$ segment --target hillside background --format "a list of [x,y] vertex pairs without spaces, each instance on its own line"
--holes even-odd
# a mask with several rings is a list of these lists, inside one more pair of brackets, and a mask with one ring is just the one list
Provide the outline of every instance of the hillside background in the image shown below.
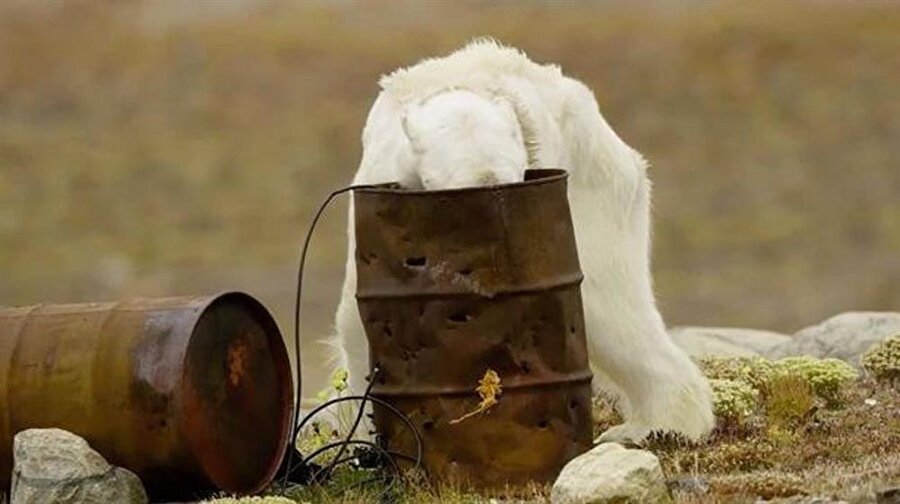
[[[690,324],[744,326],[791,332],[840,311],[900,309],[900,7],[888,2],[574,3],[361,2],[161,2],[5,2],[0,5],[0,306],[211,292],[226,289],[246,289],[273,309],[285,334],[289,334],[298,246],[314,209],[329,190],[348,184],[360,157],[359,135],[380,74],[427,56],[445,54],[476,36],[490,36],[525,49],[535,61],[556,63],[594,88],[605,116],[622,137],[651,160],[655,192],[654,274],[661,308],[670,325]],[[342,273],[345,202],[330,211],[314,239],[303,323],[304,394],[315,394],[322,347],[314,342],[328,331]]]

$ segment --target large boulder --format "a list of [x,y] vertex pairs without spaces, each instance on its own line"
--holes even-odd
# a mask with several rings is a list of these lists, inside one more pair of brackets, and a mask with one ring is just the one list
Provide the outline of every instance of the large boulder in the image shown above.
[[72,504],[105,504],[110,503],[143,504],[149,501],[140,480],[135,474],[123,468],[112,466],[81,437],[60,429],[29,429],[15,434],[13,448],[14,463],[10,495],[10,504],[41,504],[45,503]]
[[617,443],[604,443],[572,460],[564,467],[551,490],[551,504],[662,503],[672,502],[658,458],[647,450],[627,449]]
[[859,367],[860,356],[873,345],[891,336],[900,334],[900,312],[847,312],[828,319],[821,323],[799,330],[790,341],[773,349],[771,357],[776,358],[803,355],[809,355],[819,358],[838,358]]
[[790,341],[791,337],[784,334],[761,330],[734,328],[710,327],[688,327],[676,327],[669,329],[669,333],[675,343],[693,357],[754,357],[759,356],[768,357],[773,349]]

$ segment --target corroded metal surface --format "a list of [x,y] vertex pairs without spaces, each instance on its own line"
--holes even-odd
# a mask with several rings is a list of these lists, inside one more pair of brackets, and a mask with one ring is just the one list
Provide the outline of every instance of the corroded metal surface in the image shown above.
[[112,463],[132,469],[141,477],[153,498],[189,497],[211,487],[237,493],[256,492],[268,484],[278,467],[289,438],[292,395],[290,364],[277,326],[265,308],[251,297],[239,292],[219,296],[138,300],[128,302],[40,306],[0,310],[0,485],[9,485],[12,437],[18,431],[34,427],[59,427],[81,435]]
[[[412,419],[424,435],[426,471],[440,480],[469,483],[487,489],[535,481],[551,483],[566,462],[591,447],[590,382],[580,292],[581,276],[566,193],[566,174],[560,170],[533,170],[522,184],[428,192],[405,191],[389,187],[355,191],[355,206],[358,279],[357,300],[370,345],[372,362],[382,369],[372,394],[392,403]],[[478,405],[475,387],[488,368],[498,372],[504,389],[498,405],[452,426],[449,421],[460,417]],[[415,444],[408,430],[393,417],[375,407],[375,424],[393,450],[412,454]]]

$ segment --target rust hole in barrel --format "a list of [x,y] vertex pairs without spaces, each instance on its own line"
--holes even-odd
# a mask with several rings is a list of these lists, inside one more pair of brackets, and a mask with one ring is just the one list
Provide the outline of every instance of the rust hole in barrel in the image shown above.
[[540,421],[539,420],[538,427],[541,429],[547,429],[549,426],[549,421],[545,419]]
[[427,258],[423,256],[414,256],[405,258],[405,266],[413,268],[420,268],[425,266],[427,262]]
[[452,314],[448,318],[448,320],[458,323],[462,323],[469,322],[473,317],[469,314],[465,312],[457,312]]
[[434,421],[432,420],[425,420],[422,425],[424,430],[429,431],[433,429],[434,427]]
[[463,276],[468,276],[472,274],[473,270],[469,267],[466,267],[459,270],[458,273]]

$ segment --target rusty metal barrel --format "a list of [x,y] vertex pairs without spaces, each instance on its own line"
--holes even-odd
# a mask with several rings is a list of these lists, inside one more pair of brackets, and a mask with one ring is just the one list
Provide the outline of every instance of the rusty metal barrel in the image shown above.
[[261,491],[274,477],[289,441],[293,396],[289,358],[277,327],[267,310],[249,295],[233,292],[216,296],[149,299],[110,303],[35,306],[0,310],[0,484],[9,485],[12,439],[16,432],[29,428],[58,427],[80,435],[111,462],[137,472],[153,498],[189,497],[213,488],[236,494]]
[[[357,301],[370,346],[370,365],[380,368],[371,394],[392,404],[412,420],[424,437],[424,468],[438,481],[469,484],[486,490],[554,480],[566,462],[589,448],[592,440],[590,373],[587,356],[580,286],[582,279],[566,192],[565,170],[528,170],[524,183],[437,191],[408,191],[389,186],[357,190],[354,196],[356,231]],[[402,422],[376,405],[374,423],[391,451],[415,453],[415,439]],[[478,407],[477,383],[489,369],[500,376],[502,391],[498,404],[475,416],[451,423]]]

